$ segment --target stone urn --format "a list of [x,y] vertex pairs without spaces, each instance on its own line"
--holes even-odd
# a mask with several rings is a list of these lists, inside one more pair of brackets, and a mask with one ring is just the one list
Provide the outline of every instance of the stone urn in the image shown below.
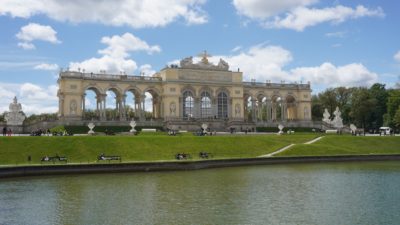
[[88,124],[88,128],[90,129],[88,132],[89,135],[93,135],[95,132],[94,133],[93,129],[95,126],[92,122]]
[[279,132],[276,134],[281,135],[285,132],[283,132],[284,126],[281,124],[278,125]]

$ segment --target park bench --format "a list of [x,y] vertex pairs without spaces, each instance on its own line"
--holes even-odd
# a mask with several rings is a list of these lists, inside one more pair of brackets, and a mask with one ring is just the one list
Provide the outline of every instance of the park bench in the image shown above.
[[190,159],[191,157],[191,155],[190,154],[182,153],[177,153],[175,156],[176,159],[179,160],[183,160]]
[[51,162],[55,163],[57,161],[62,162],[66,162],[67,164],[68,159],[67,161],[67,157],[63,156],[59,156],[58,155],[54,156],[45,156],[41,158],[41,163],[46,162]]
[[200,152],[199,155],[200,158],[205,159],[212,158],[213,156],[213,154],[212,153],[204,152]]
[[102,154],[98,156],[97,159],[98,161],[102,161],[106,160],[109,161],[113,160],[117,160],[121,162],[122,158],[121,160],[121,156],[107,156],[103,154]]

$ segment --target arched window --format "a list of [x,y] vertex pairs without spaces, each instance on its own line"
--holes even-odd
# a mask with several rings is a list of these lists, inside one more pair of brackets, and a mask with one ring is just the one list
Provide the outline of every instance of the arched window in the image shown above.
[[211,97],[209,93],[207,92],[202,92],[201,97],[201,101],[200,108],[201,108],[200,112],[201,114],[201,118],[205,118],[213,116],[212,115]]
[[186,118],[191,118],[195,115],[193,115],[194,109],[194,101],[192,92],[188,91],[185,91],[183,94],[183,117]]
[[218,118],[227,118],[228,116],[228,103],[227,94],[223,92],[219,92],[217,100]]

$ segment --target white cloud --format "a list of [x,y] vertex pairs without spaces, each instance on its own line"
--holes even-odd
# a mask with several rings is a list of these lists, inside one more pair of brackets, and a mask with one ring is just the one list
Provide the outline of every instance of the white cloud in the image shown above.
[[128,74],[132,74],[138,67],[135,61],[128,58],[130,56],[129,52],[145,51],[149,54],[161,52],[161,48],[157,45],[150,46],[144,41],[130,33],[126,33],[120,36],[116,35],[109,37],[102,37],[101,42],[109,46],[104,49],[100,50],[97,52],[103,56],[96,58],[95,57],[79,62],[71,62],[69,66],[71,70],[77,71],[84,68],[86,72],[91,72],[98,73],[101,69],[109,73],[119,74],[120,72],[124,72]]
[[29,23],[28,25],[21,27],[20,31],[16,34],[17,38],[23,42],[18,43],[18,46],[24,49],[34,49],[35,47],[32,43],[33,41],[38,40],[49,42],[54,44],[61,43],[57,38],[56,36],[57,32],[50,26],[46,26],[34,23]]
[[161,52],[161,48],[157,45],[150,46],[144,41],[130,33],[126,33],[121,36],[117,35],[110,37],[103,37],[100,42],[109,46],[108,47],[99,51],[100,54],[120,58],[124,58],[129,56],[128,52],[139,51],[145,51],[149,54]]
[[274,16],[280,13],[285,12],[294,8],[301,6],[306,6],[318,2],[318,0],[282,0],[276,1],[254,0],[233,0],[233,4],[238,12],[240,14],[248,17],[254,19],[266,19],[272,16]]
[[58,86],[52,85],[46,87],[42,87],[38,85],[30,83],[24,83],[20,84],[12,83],[0,83],[0,113],[4,112],[9,110],[8,107],[11,102],[16,95],[18,99],[18,102],[22,104],[22,110],[27,114],[54,113],[58,112],[58,101],[57,94]]
[[367,16],[373,17],[374,16],[382,17],[384,15],[382,9],[378,8],[373,10],[368,9],[360,5],[353,9],[349,7],[339,5],[334,7],[320,9],[314,8],[299,7],[288,13],[283,17],[275,17],[274,20],[265,22],[265,26],[271,28],[283,28],[292,29],[298,31],[303,31],[307,27],[316,25],[322,23],[327,22],[331,22],[335,24],[341,23],[349,19],[354,19]]
[[393,56],[395,60],[396,61],[400,63],[400,50]]
[[35,15],[45,15],[50,18],[59,21],[67,21],[73,23],[80,23],[85,22],[96,23],[100,23],[108,25],[119,26],[126,25],[134,28],[153,27],[160,27],[181,19],[185,21],[189,24],[199,24],[206,23],[208,19],[206,14],[200,7],[205,4],[205,0],[165,0],[161,1],[145,0],[123,0],[107,1],[87,0],[83,1],[73,0],[69,1],[49,0],[25,0],[23,4],[14,0],[2,0],[0,11],[0,15],[8,15],[15,17],[29,18]]
[[34,67],[34,69],[39,70],[47,70],[51,71],[58,70],[59,66],[57,64],[53,64],[41,63],[43,64],[39,64]]
[[71,62],[69,66],[71,70],[76,71],[83,69],[87,72],[90,72],[97,73],[101,70],[108,72],[106,73],[111,73],[118,74],[123,71],[124,72],[128,74],[132,74],[137,68],[137,66],[136,62],[130,59],[122,58],[114,58],[108,55],[105,55],[99,58],[92,58],[85,60],[81,62]]
[[18,46],[26,50],[29,50],[37,48],[34,46],[36,45],[31,44],[33,43],[24,42],[20,42],[19,41]]
[[140,66],[139,70],[141,71],[139,72],[145,76],[150,76],[156,73],[156,72],[152,67],[150,64],[145,64],[141,66]]
[[335,7],[317,8],[310,8],[309,6],[319,1],[315,0],[291,0],[275,1],[253,0],[233,0],[233,3],[238,13],[252,19],[260,22],[267,28],[279,28],[292,29],[298,31],[303,31],[306,27],[313,26],[323,23],[328,22],[335,24],[343,22],[350,19],[354,19],[362,17],[383,17],[385,12],[379,7],[375,9],[369,9],[360,4],[355,8],[348,7],[340,5],[336,5]]

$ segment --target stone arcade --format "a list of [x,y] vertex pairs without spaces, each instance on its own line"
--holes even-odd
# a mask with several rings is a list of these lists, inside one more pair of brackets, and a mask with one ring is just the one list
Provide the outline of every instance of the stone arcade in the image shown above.
[[[293,126],[311,126],[311,93],[310,84],[298,84],[247,82],[243,82],[243,72],[230,71],[228,63],[221,59],[217,65],[209,63],[206,52],[199,63],[194,63],[191,56],[180,61],[180,65],[172,65],[165,68],[150,77],[144,76],[112,75],[103,73],[99,74],[69,71],[59,73],[59,118],[63,121],[73,123],[95,121],[105,124],[123,124],[128,125],[130,120],[135,119],[141,126],[154,125],[168,127],[174,126],[180,129],[193,130],[199,129],[202,123],[207,123],[212,130],[228,130],[231,126],[237,129],[252,128],[259,126],[277,126],[278,123],[289,124]],[[96,106],[95,114],[88,118],[85,112],[85,93],[88,89],[96,94]],[[106,99],[108,90],[115,94],[115,114],[112,118],[106,114]],[[145,116],[146,106],[145,102],[146,92],[152,95],[152,108],[151,117]],[[128,93],[132,93],[134,100],[133,115],[128,113],[128,108],[126,102]]]

